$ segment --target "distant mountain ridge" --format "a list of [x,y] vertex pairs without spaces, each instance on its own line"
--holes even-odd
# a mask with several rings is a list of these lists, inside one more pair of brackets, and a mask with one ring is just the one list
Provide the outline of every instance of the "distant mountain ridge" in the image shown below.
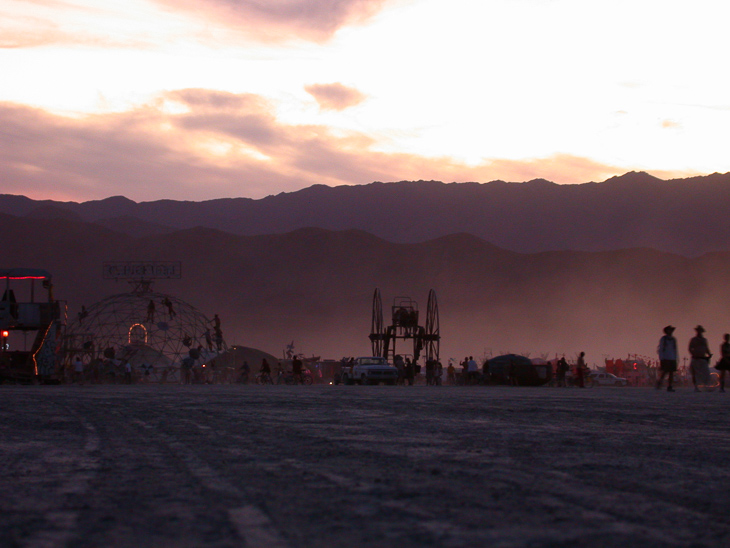
[[334,358],[370,352],[368,339],[373,289],[381,288],[386,323],[392,302],[396,296],[410,296],[424,309],[429,289],[436,290],[441,317],[442,357],[461,359],[470,354],[514,352],[553,355],[565,352],[571,359],[579,350],[587,351],[589,363],[601,363],[604,356],[624,356],[629,352],[653,356],[663,325],[676,324],[682,355],[693,327],[698,323],[705,325],[713,349],[728,328],[727,304],[730,300],[730,252],[710,253],[696,259],[645,249],[593,252],[560,251],[525,254],[501,249],[470,234],[458,233],[419,243],[394,244],[361,230],[331,231],[315,227],[274,235],[244,236],[202,227],[137,237],[94,224],[65,218],[41,219],[0,214],[0,233],[13,235],[3,242],[3,266],[44,268],[52,273],[55,295],[69,304],[69,316],[109,295],[131,291],[126,281],[103,280],[101,267],[105,261],[143,260],[182,261],[182,279],[155,281],[155,290],[183,298],[209,316],[219,313],[227,342],[259,348],[279,356],[283,346],[294,339],[298,351]]
[[408,181],[352,186],[329,187],[317,185],[292,193],[283,193],[258,200],[243,198],[221,199],[199,202],[167,200],[137,203],[120,196],[80,203],[31,200],[22,196],[0,195],[0,212],[19,216],[50,217],[77,216],[78,220],[96,223],[138,236],[201,226],[241,235],[283,234],[306,226],[334,230],[359,229],[394,243],[417,243],[456,233],[467,233],[506,249],[526,253],[559,250],[597,251],[644,247],[691,256],[730,248],[730,173],[665,181],[644,173],[632,172],[600,183],[560,185],[541,179],[520,183],[443,183],[435,181]]

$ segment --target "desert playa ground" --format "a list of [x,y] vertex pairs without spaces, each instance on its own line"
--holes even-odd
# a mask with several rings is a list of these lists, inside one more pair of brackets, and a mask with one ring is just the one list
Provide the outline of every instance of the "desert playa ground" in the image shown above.
[[164,546],[334,547],[375,546],[730,546],[730,395],[617,388],[575,389],[491,387],[273,386],[132,386],[0,387],[0,545],[33,547]]

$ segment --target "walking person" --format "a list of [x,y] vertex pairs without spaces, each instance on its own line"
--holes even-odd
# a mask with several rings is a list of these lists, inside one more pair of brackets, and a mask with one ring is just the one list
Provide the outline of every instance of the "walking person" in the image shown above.
[[132,367],[131,362],[127,359],[126,358],[124,365],[124,375],[125,383],[128,384],[132,384]]
[[673,385],[673,376],[677,369],[678,356],[677,349],[677,342],[673,335],[676,327],[669,325],[663,329],[664,334],[660,339],[658,349],[658,354],[660,362],[660,376],[656,384],[656,390],[660,389],[664,378],[668,373],[668,383],[667,392],[674,392]]
[[425,367],[426,371],[426,385],[428,386],[435,385],[435,381],[434,377],[435,373],[435,361],[431,359],[427,359]]
[[394,358],[394,365],[398,371],[397,385],[404,385],[405,377],[405,363],[403,357],[400,355],[396,355]]
[[292,361],[292,368],[293,376],[295,384],[304,384],[302,374],[302,370],[303,364],[300,358],[295,355]]
[[562,356],[557,364],[557,383],[556,383],[558,387],[566,387],[566,375],[569,369],[569,366],[564,356]]
[[546,360],[546,371],[547,379],[549,379],[548,384],[548,386],[553,386],[555,380],[554,369],[552,361],[548,360]]
[[581,351],[578,358],[576,365],[576,371],[578,387],[581,388],[585,388],[585,374],[586,366],[584,358],[585,352]]
[[469,356],[467,364],[468,372],[468,384],[474,384],[474,385],[478,384],[478,378],[479,370],[477,362],[474,360],[473,356]]
[[409,386],[413,386],[415,378],[415,363],[412,362],[410,358],[407,357],[405,361],[405,381],[407,381]]
[[468,384],[469,377],[468,374],[468,357],[465,357],[464,359],[460,364],[462,367],[461,377],[463,386]]
[[73,368],[74,374],[73,374],[75,382],[80,385],[84,385],[84,365],[81,357],[77,354],[73,359]]
[[453,363],[450,358],[447,369],[447,384],[454,385],[456,381],[455,378],[455,369]]
[[240,372],[237,382],[241,384],[248,384],[249,380],[250,367],[248,363],[245,359],[242,365],[239,370]]
[[273,380],[271,376],[271,368],[266,358],[262,358],[262,363],[260,369],[260,384],[273,384]]
[[696,336],[691,339],[689,345],[689,351],[692,358],[690,366],[695,392],[699,392],[698,384],[706,385],[709,380],[709,361],[712,355],[709,351],[708,343],[703,334],[706,330],[700,324],[695,328]]
[[443,375],[443,366],[441,362],[440,361],[436,361],[435,371],[434,378],[434,385],[441,386],[443,383],[442,377]]
[[715,367],[720,373],[720,392],[725,392],[725,377],[726,371],[730,371],[730,334],[726,333],[723,337],[723,342],[720,347],[721,358]]

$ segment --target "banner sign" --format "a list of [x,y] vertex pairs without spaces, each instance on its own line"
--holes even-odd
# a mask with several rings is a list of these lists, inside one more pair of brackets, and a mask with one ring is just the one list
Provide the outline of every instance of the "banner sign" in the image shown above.
[[142,279],[146,280],[157,279],[181,279],[181,261],[162,262],[156,261],[127,261],[125,262],[105,262],[103,265],[103,279]]

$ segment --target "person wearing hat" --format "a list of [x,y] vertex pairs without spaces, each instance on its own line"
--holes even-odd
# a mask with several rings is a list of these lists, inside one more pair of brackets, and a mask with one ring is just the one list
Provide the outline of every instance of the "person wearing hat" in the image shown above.
[[709,350],[707,339],[704,336],[705,329],[700,325],[695,328],[696,336],[691,339],[689,345],[689,351],[692,358],[690,365],[692,376],[693,384],[696,392],[699,392],[698,383],[706,385],[709,380],[709,361],[712,355]]
[[677,341],[672,335],[676,327],[669,325],[663,329],[664,333],[659,342],[658,351],[661,373],[656,385],[656,389],[660,389],[664,378],[668,373],[668,392],[674,392],[673,385],[673,377],[674,373],[677,369],[678,356],[677,351]]

